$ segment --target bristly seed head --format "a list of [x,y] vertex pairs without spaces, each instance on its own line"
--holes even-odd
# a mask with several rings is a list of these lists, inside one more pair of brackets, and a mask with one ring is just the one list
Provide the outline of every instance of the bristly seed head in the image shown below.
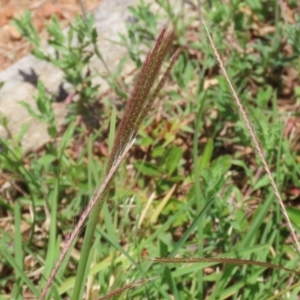
[[171,64],[152,94],[150,94],[155,81],[158,78],[159,72],[164,61],[171,48],[175,35],[174,30],[170,31],[167,30],[167,26],[164,26],[160,34],[157,39],[153,48],[147,56],[143,64],[135,86],[130,96],[122,119],[117,131],[114,144],[108,165],[108,169],[130,141],[137,133],[139,127],[143,119],[153,103],[154,99],[162,88],[167,76],[170,72],[171,68],[176,59],[172,59]]

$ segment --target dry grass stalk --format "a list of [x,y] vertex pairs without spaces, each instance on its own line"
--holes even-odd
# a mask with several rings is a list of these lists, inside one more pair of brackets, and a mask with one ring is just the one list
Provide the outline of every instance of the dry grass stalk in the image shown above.
[[131,289],[132,288],[138,287],[151,280],[153,280],[153,278],[148,278],[150,279],[142,279],[138,281],[133,282],[108,294],[105,296],[97,299],[100,300],[105,300],[110,299],[112,298],[120,295],[127,290]]
[[300,272],[299,272],[295,270],[278,265],[259,261],[242,259],[234,258],[216,257],[204,258],[187,258],[175,257],[173,258],[154,258],[153,261],[161,263],[214,263],[225,264],[246,265],[254,265],[262,267],[280,270],[284,270],[290,272],[300,275]]
[[283,202],[276,184],[274,180],[265,158],[262,147],[261,147],[252,125],[247,115],[246,111],[241,102],[230,80],[221,58],[213,41],[206,24],[204,20],[202,20],[204,26],[207,32],[207,35],[215,56],[225,77],[240,113],[245,122],[250,135],[255,147],[255,148],[262,163],[272,186],[283,214],[291,233],[298,255],[300,255],[300,245],[296,236],[296,234],[291,223]]
[[174,30],[168,31],[166,25],[158,37],[152,50],[147,56],[143,65],[137,81],[128,101],[124,114],[117,131],[112,152],[109,159],[103,181],[92,197],[87,207],[82,214],[70,237],[66,241],[59,258],[54,267],[39,298],[41,300],[45,297],[57,273],[60,266],[72,244],[82,228],[94,208],[100,208],[105,200],[104,196],[114,175],[134,141],[140,125],[143,119],[149,110],[155,98],[165,82],[171,69],[177,58],[180,52],[176,52],[172,58],[169,66],[167,70],[152,93],[151,92],[153,86],[158,76],[162,65],[171,48],[175,34]]

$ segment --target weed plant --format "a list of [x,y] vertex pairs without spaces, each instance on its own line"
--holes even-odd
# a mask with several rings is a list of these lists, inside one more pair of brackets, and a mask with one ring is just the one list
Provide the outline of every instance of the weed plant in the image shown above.
[[[39,81],[36,99],[37,111],[23,103],[31,115],[46,124],[52,140],[40,151],[24,155],[21,143],[26,125],[17,137],[10,134],[7,119],[1,117],[1,123],[7,130],[7,139],[2,139],[0,156],[1,176],[12,187],[2,191],[0,204],[3,218],[9,219],[8,225],[1,220],[1,271],[0,299],[26,299],[27,295],[48,299],[108,299],[116,296],[123,299],[297,299],[300,292],[299,277],[299,255],[286,220],[290,219],[297,240],[300,231],[298,127],[300,28],[296,10],[297,2],[288,1],[288,11],[295,11],[293,22],[284,18],[285,11],[276,1],[260,2],[247,0],[226,2],[214,1],[202,4],[202,16],[208,23],[209,32],[221,55],[228,75],[254,130],[278,192],[270,185],[270,176],[265,174],[265,165],[256,154],[247,127],[232,98],[226,79],[221,73],[201,22],[197,5],[193,2],[181,3],[179,12],[168,0],[159,0],[155,6],[143,2],[129,9],[132,15],[127,22],[128,34],[121,37],[131,59],[141,71],[135,86],[141,88],[141,76],[154,64],[154,55],[143,64],[145,55],[155,42],[161,24],[167,19],[174,27],[176,37],[171,47],[172,33],[162,32],[153,48],[165,54],[179,48],[181,52],[172,70],[167,69],[166,74],[171,73],[163,89],[150,90],[156,76],[150,76],[151,82],[143,80],[147,89],[142,92],[122,90],[114,74],[107,78],[113,91],[124,101],[130,95],[123,119],[119,121],[117,109],[106,104],[101,117],[101,127],[94,114],[92,127],[87,121],[98,106],[97,91],[89,65],[92,53],[102,58],[96,43],[97,37],[92,18],[83,21],[79,16],[65,34],[55,18],[48,26],[53,53],[46,54],[41,41],[27,14],[15,23],[34,46],[33,55],[60,67],[78,100],[71,105],[69,116],[62,130],[56,125],[52,104],[53,98]],[[98,196],[92,192],[115,166],[114,173],[127,152],[127,157],[96,207],[86,229],[79,225],[84,212]],[[132,100],[135,94],[151,102],[156,95],[159,99],[152,111],[147,103],[137,116]],[[59,269],[46,297],[41,291],[49,280],[54,278],[52,270],[59,261]],[[286,219],[276,199],[276,192],[280,196],[287,214]],[[68,244],[73,245],[63,261],[58,259]],[[159,57],[155,70],[159,70],[163,57]],[[80,231],[76,242],[72,242],[76,229]],[[141,123],[141,128],[133,145],[133,140]],[[105,154],[112,153],[107,164]],[[120,128],[115,134],[116,122]]]

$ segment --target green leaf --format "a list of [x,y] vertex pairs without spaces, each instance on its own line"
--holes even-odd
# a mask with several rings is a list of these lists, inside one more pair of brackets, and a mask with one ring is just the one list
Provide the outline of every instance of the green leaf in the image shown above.
[[28,114],[35,118],[40,119],[41,116],[34,111],[31,107],[30,104],[24,101],[18,101],[18,103],[22,105],[27,110]]
[[135,165],[139,172],[144,175],[149,176],[157,176],[157,177],[161,176],[161,172],[158,169],[158,168],[151,164],[147,162],[136,162]]
[[292,207],[287,207],[286,209],[290,219],[293,225],[295,225],[300,231],[300,210],[296,208]]
[[51,154],[46,154],[44,155],[40,158],[39,158],[38,162],[45,167],[49,168],[48,167],[57,159],[57,157]]
[[212,138],[209,138],[205,146],[203,154],[200,160],[199,165],[200,170],[202,170],[209,165],[209,163],[211,159],[214,148],[214,143]]
[[255,191],[261,188],[269,185],[270,181],[268,176],[267,175],[263,175],[265,176],[262,176],[254,186],[253,189],[253,191]]
[[39,46],[41,41],[37,29],[33,26],[31,18],[31,12],[27,11],[25,11],[20,17],[19,19],[13,19],[12,23],[18,30],[22,36],[23,36],[30,41],[29,42],[36,46]]
[[152,157],[154,158],[163,156],[165,152],[165,148],[159,145],[157,145],[152,151]]
[[51,19],[51,23],[46,26],[48,33],[54,37],[54,40],[50,41],[55,45],[62,46],[65,42],[66,38],[64,35],[61,27],[56,16],[54,14]]
[[165,166],[167,170],[168,174],[172,174],[177,167],[181,158],[183,153],[183,150],[184,149],[173,146],[167,152],[165,159]]
[[211,166],[211,168],[214,172],[215,175],[223,176],[230,168],[232,164],[232,157],[229,155],[223,155],[214,160]]

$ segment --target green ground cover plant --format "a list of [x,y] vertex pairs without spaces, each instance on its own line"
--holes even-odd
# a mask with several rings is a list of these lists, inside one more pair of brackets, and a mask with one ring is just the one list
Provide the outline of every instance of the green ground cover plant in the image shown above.
[[[54,54],[45,54],[41,41],[27,14],[15,22],[21,33],[32,42],[34,55],[59,67],[78,100],[72,103],[63,129],[56,125],[52,104],[54,96],[47,93],[42,82],[38,82],[38,91],[36,97],[37,111],[22,102],[32,116],[47,124],[48,132],[52,139],[41,151],[24,155],[21,143],[26,125],[17,137],[10,134],[7,119],[1,117],[1,125],[7,129],[7,139],[1,140],[0,164],[1,176],[12,184],[14,192],[1,194],[0,204],[3,217],[12,221],[10,230],[1,227],[1,256],[0,299],[109,299],[115,297],[122,299],[296,299],[300,292],[297,242],[300,230],[299,183],[299,115],[300,27],[296,1],[288,1],[286,5],[276,1],[237,1],[179,2],[175,6],[167,0],[158,0],[153,6],[141,1],[138,6],[130,8],[131,17],[127,23],[128,34],[121,37],[128,50],[127,61],[132,60],[136,66],[137,81],[128,84],[122,71],[123,60],[117,73],[106,76],[112,91],[127,105],[123,114],[107,99],[97,100],[98,86],[92,82],[95,75],[89,65],[92,54],[102,60],[92,17],[75,19],[68,34],[64,34],[55,18],[48,24],[49,42],[55,49]],[[215,56],[218,50],[227,73],[255,132],[266,163],[257,154],[247,126],[236,105]],[[109,186],[104,185],[104,195],[93,192],[102,181],[116,173]],[[96,205],[86,227],[80,225],[87,209],[92,209],[92,203]],[[163,64],[161,81],[155,82],[162,63],[168,54],[171,68]],[[217,49],[211,47],[203,22],[207,22],[208,32]],[[175,31],[160,31],[167,21]],[[111,155],[108,161],[104,154],[103,148]],[[281,208],[276,198],[276,192],[282,201]],[[265,173],[267,163],[271,177]],[[145,63],[145,55],[153,50]],[[149,109],[156,96],[156,105]],[[73,39],[78,40],[78,46],[74,46]],[[64,260],[59,259],[62,252]]]

